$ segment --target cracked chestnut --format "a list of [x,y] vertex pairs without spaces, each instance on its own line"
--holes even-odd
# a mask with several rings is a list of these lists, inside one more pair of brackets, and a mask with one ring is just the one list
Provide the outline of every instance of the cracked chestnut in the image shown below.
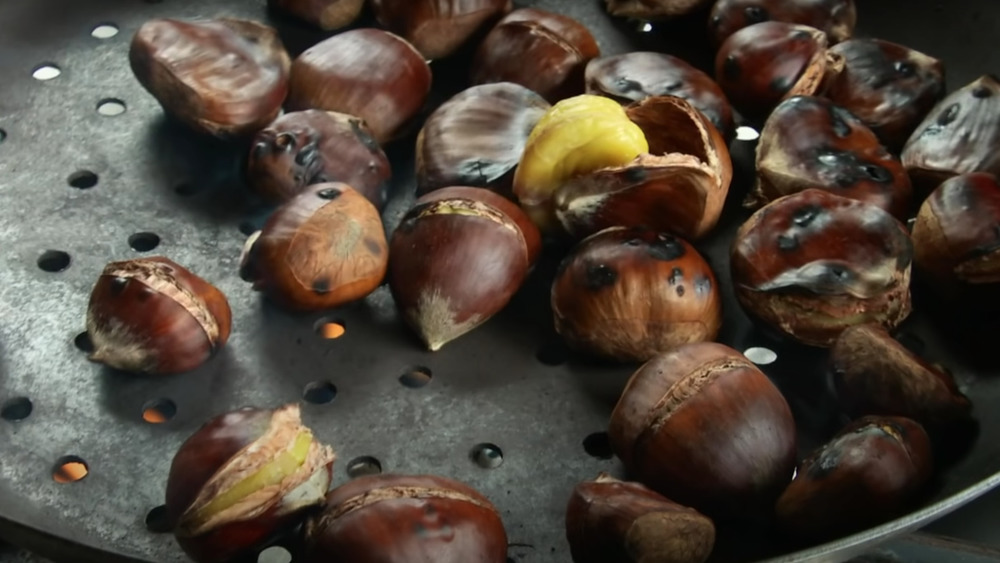
[[428,59],[434,60],[448,57],[467,43],[472,38],[494,24],[505,14],[511,10],[511,0],[372,0],[372,5],[377,19],[382,26],[408,40]]
[[358,19],[365,4],[365,0],[268,0],[268,6],[272,9],[294,17],[325,31],[337,30],[350,25]]
[[838,43],[849,39],[853,34],[857,21],[857,13],[854,0],[717,0],[713,6],[709,19],[709,33],[716,47],[722,44],[726,39],[739,30],[749,26],[767,21],[774,21],[806,25],[823,31],[831,43]]

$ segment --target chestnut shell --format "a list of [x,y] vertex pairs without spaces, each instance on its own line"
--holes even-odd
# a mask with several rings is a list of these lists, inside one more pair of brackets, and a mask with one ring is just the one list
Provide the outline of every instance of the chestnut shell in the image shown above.
[[427,58],[432,60],[450,56],[484,28],[493,24],[511,9],[511,0],[370,0],[376,16],[382,26],[408,40]]
[[359,18],[366,3],[365,0],[268,0],[268,6],[272,9],[293,16],[322,30],[329,31],[340,29],[349,25]]
[[717,0],[713,6],[709,19],[709,33],[716,47],[720,46],[732,34],[748,26],[767,21],[777,21],[805,25],[821,30],[827,35],[831,44],[844,41],[852,37],[857,21],[857,13],[854,0]]

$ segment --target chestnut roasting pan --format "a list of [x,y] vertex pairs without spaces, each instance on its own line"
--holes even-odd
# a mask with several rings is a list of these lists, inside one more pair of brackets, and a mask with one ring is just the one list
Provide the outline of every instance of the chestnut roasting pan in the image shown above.
[[[322,315],[290,315],[267,303],[236,275],[245,236],[261,225],[269,212],[248,197],[241,178],[245,148],[196,137],[164,118],[161,108],[133,77],[126,59],[130,37],[147,19],[230,16],[268,21],[277,27],[293,57],[325,36],[268,14],[261,0],[1,0],[0,13],[0,405],[0,536],[59,561],[134,561],[164,563],[186,561],[170,534],[156,533],[168,467],[181,442],[211,416],[246,405],[269,407],[302,400],[304,421],[338,451],[334,485],[348,480],[347,466],[380,466],[383,472],[440,474],[462,480],[484,492],[500,508],[510,539],[509,562],[542,563],[570,561],[562,520],[572,486],[603,471],[623,477],[621,464],[609,454],[605,434],[611,410],[634,367],[599,365],[566,352],[554,336],[547,295],[559,256],[546,258],[504,313],[438,352],[426,352],[404,327],[384,286],[356,305]],[[89,363],[74,341],[82,331],[89,292],[106,262],[132,257],[144,251],[167,256],[216,284],[232,303],[234,333],[225,351],[194,372],[172,377],[134,377]],[[917,311],[896,335],[932,361],[947,365],[973,403],[980,435],[945,468],[919,510],[903,518],[836,542],[803,550],[734,530],[721,530],[715,560],[837,561],[858,554],[891,536],[921,527],[1000,484],[1000,363],[972,356],[963,347],[962,327],[937,325]],[[778,355],[764,370],[786,394],[799,426],[802,453],[827,440],[842,424],[824,379],[824,353],[777,341],[753,326],[739,307],[729,285],[728,246],[735,229],[750,214],[738,205],[753,179],[754,141],[735,140],[731,146],[736,176],[721,226],[698,246],[724,284],[724,324],[719,340],[739,350],[764,346]],[[858,35],[888,39],[936,56],[945,62],[949,91],[1000,69],[1000,8],[994,0],[951,2],[859,1]],[[707,70],[712,58],[701,20],[651,25],[607,16],[599,0],[542,0],[514,2],[572,15],[591,29],[605,54],[649,49],[676,54]],[[387,148],[395,176],[384,222],[391,231],[414,200],[412,137]],[[434,63],[433,107],[465,86],[462,62]],[[68,461],[86,465],[87,477],[71,484],[53,478],[54,468]],[[330,317],[347,327],[344,336],[333,341],[318,337],[314,325]],[[418,370],[426,386],[400,385],[400,376]],[[60,74],[41,81],[32,74],[46,64]]]

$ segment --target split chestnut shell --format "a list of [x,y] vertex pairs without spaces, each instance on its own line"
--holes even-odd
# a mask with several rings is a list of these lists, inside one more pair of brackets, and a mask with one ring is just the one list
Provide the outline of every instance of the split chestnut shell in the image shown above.
[[717,0],[713,6],[709,19],[709,31],[715,45],[719,46],[732,34],[746,27],[767,21],[775,21],[806,25],[823,31],[827,36],[831,44],[844,41],[852,37],[857,21],[857,13],[854,0]]

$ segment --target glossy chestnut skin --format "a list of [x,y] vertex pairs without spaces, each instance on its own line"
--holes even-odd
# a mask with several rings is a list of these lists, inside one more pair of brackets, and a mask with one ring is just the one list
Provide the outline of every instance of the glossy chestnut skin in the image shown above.
[[909,217],[912,195],[910,179],[898,158],[889,153],[876,136],[860,119],[827,99],[807,96],[798,96],[784,100],[769,117],[762,131],[756,154],[757,180],[752,199],[755,204],[763,204],[783,196],[811,188],[824,189],[841,196],[869,203],[885,210],[900,220]]
[[511,9],[511,0],[372,0],[372,5],[377,19],[382,26],[408,40],[428,59],[433,60],[448,57],[464,45],[477,34],[492,25]]
[[523,154],[526,142],[533,128],[551,105],[537,94],[522,86],[509,82],[475,85],[459,93],[443,104],[429,116],[418,136],[416,145],[417,189],[418,196],[448,186],[464,186],[488,188],[510,197],[514,172]]
[[675,503],[639,483],[619,481],[602,472],[596,480],[579,484],[575,487],[567,506],[565,519],[568,540],[574,563],[606,563],[610,561],[621,563],[655,562],[660,563],[702,563],[710,556],[715,542],[715,526],[711,520],[694,510]]
[[519,84],[539,94],[551,103],[584,92],[583,74],[587,63],[600,55],[599,46],[589,30],[579,22],[565,15],[533,8],[521,8],[511,12],[498,22],[480,44],[471,67],[471,80],[473,85],[497,82],[511,82]]
[[429,93],[432,80],[430,68],[422,55],[407,41],[391,33],[379,29],[363,28],[339,33],[306,50],[292,63],[289,94],[287,106],[290,111],[320,109],[357,116],[367,124],[377,142],[383,145],[403,134],[403,130],[422,108]]
[[727,99],[718,84],[708,75],[679,58],[662,53],[641,51],[593,59],[588,63],[585,72],[586,93],[602,95],[615,99],[624,104],[641,101],[652,96],[675,96],[683,99],[705,116],[727,140],[732,138],[734,130],[732,110]]
[[640,228],[612,227],[584,239],[561,264],[552,286],[551,299],[556,331],[573,347],[586,353],[622,362],[644,362],[657,355],[687,343],[715,339],[722,324],[721,300],[715,275],[703,257],[687,242],[669,234]]
[[388,254],[384,228],[378,211],[364,196],[343,183],[325,183],[311,186],[274,212],[261,231],[249,237],[241,259],[240,276],[281,306],[292,311],[312,311],[337,307],[364,298],[381,284],[387,268]]
[[713,6],[709,19],[709,33],[715,46],[721,45],[726,39],[739,30],[749,26],[767,21],[776,21],[805,25],[824,31],[832,45],[851,38],[858,19],[854,0],[717,0]]
[[710,342],[699,342],[685,345],[650,360],[632,376],[612,414],[609,431],[612,448],[630,474],[645,485],[675,501],[717,519],[766,517],[778,496],[791,479],[795,461],[795,424],[788,405],[780,392],[762,372],[740,353],[724,345]]
[[172,374],[192,370],[207,361],[226,344],[231,332],[231,310],[225,295],[216,287],[169,259],[158,256],[110,263],[105,266],[92,291],[87,312],[87,331],[94,348],[88,359],[123,371],[152,374]]
[[358,19],[365,4],[365,0],[268,0],[268,6],[274,10],[295,17],[320,29],[326,31],[336,30],[348,26]]
[[897,153],[901,149],[914,130],[945,94],[945,73],[943,65],[939,60],[901,45],[877,39],[852,39],[831,47],[830,52],[842,58],[845,68],[831,80],[825,94],[836,104],[846,109],[863,121],[885,145]]
[[644,20],[655,20],[670,19],[691,13],[709,4],[711,0],[604,0],[608,13],[614,16]]
[[165,112],[196,131],[224,138],[252,134],[277,117],[288,92],[290,60],[275,30],[257,22],[234,19],[196,20],[154,19],[142,24],[130,43],[129,60],[132,71],[142,86],[157,99]]
[[327,563],[331,561],[349,561],[353,563],[502,563],[506,562],[507,538],[499,512],[485,496],[467,485],[448,478],[426,475],[376,475],[357,478],[328,493],[324,511],[309,520],[306,527],[304,562],[309,563]]
[[896,417],[866,417],[851,424],[801,463],[796,477],[779,499],[776,508],[778,523],[784,532],[802,540],[817,541],[829,540],[881,524],[903,513],[926,484],[934,471],[930,441],[924,429],[912,420]]
[[892,330],[910,314],[910,268],[914,249],[905,227],[882,209],[866,203],[838,196],[823,190],[810,189],[780,198],[759,210],[738,230],[731,247],[731,274],[739,302],[750,316],[781,335],[811,346],[830,347],[843,329],[853,325],[874,322]]

